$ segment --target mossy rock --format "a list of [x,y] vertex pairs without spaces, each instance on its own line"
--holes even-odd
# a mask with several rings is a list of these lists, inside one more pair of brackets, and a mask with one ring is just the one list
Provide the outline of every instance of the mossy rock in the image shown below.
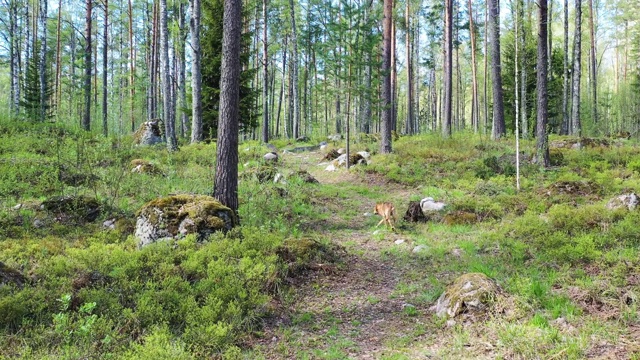
[[444,216],[442,221],[446,224],[451,226],[452,225],[470,225],[474,224],[478,222],[478,215],[474,213],[466,211],[455,211]]
[[139,145],[154,145],[163,142],[162,137],[162,121],[158,119],[150,121],[143,122],[133,135],[133,140],[134,144]]
[[275,166],[267,165],[246,169],[240,176],[241,179],[252,179],[256,180],[260,183],[264,183],[273,182],[278,171]]
[[553,166],[560,166],[564,164],[564,155],[562,151],[558,149],[550,149],[549,154],[550,160],[550,164]]
[[296,177],[300,178],[303,182],[307,183],[318,184],[318,180],[314,178],[311,174],[304,170],[300,170],[292,174]]
[[457,278],[445,291],[439,298],[435,306],[432,308],[438,316],[453,318],[463,313],[475,313],[482,312],[488,309],[497,299],[501,295],[502,291],[496,282],[485,275],[481,273],[467,273]]
[[344,249],[334,244],[324,244],[314,239],[305,237],[301,238],[291,238],[284,240],[283,244],[275,251],[278,256],[288,267],[288,276],[297,276],[307,270],[316,269],[325,265],[333,265],[340,261],[341,256],[344,252]]
[[139,247],[165,239],[179,238],[191,234],[197,234],[200,239],[204,239],[214,232],[219,231],[229,231],[238,224],[238,219],[233,211],[210,196],[180,194],[157,199],[146,204],[138,211],[137,216],[135,235],[139,240]]
[[102,210],[100,204],[96,199],[85,196],[78,196],[69,195],[65,196],[58,196],[45,200],[42,204],[43,209],[53,214],[58,222],[66,222],[67,220],[93,222],[100,215]]
[[7,285],[12,285],[17,287],[22,288],[27,281],[24,275],[17,270],[14,269],[1,262],[0,263],[0,287]]
[[160,168],[150,162],[146,160],[140,159],[135,159],[130,162],[130,164],[132,167],[131,173],[136,173],[152,175],[165,175]]
[[335,149],[331,149],[323,158],[323,160],[330,161],[337,159],[341,154]]
[[590,196],[594,195],[596,196],[600,195],[602,189],[599,185],[591,181],[559,181],[548,186],[546,193],[548,195],[559,195],[582,196]]

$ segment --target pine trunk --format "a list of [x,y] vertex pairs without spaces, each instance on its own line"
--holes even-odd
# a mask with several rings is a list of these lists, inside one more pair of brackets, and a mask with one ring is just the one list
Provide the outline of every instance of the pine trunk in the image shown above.
[[39,31],[41,32],[40,39],[39,69],[40,93],[40,122],[45,122],[47,114],[48,87],[46,74],[47,68],[47,10],[48,0],[41,0],[40,4],[39,21]]
[[445,11],[444,44],[444,61],[443,65],[444,71],[444,79],[443,77],[444,87],[443,112],[444,117],[442,125],[443,136],[448,137],[452,136],[452,83],[453,79],[452,58],[453,43],[452,38],[453,27],[452,23],[453,17],[453,0],[445,0]]
[[575,30],[573,54],[572,88],[571,134],[577,136],[581,136],[580,102],[580,93],[581,71],[581,11],[581,0],[575,0]]
[[85,69],[84,78],[84,112],[82,120],[82,128],[86,131],[90,131],[91,115],[91,81],[92,61],[91,63],[92,55],[92,6],[93,0],[87,0],[86,3],[85,32],[85,49],[84,54],[85,58],[84,71]]
[[569,39],[568,35],[569,31],[568,0],[564,0],[564,47],[563,70],[563,89],[562,110],[563,122],[562,120],[561,134],[566,136],[569,132],[569,115],[568,108],[569,100],[568,102],[569,92]]
[[491,63],[493,98],[493,124],[492,139],[500,139],[506,132],[504,114],[503,94],[501,73],[500,44],[499,8],[499,0],[489,0],[489,33],[491,45]]
[[109,12],[108,5],[108,0],[104,0],[103,7],[104,5],[104,13],[103,44],[103,54],[102,78],[103,82],[102,91],[102,120],[103,134],[105,137],[108,136],[108,118],[107,99],[108,89],[107,78],[108,56],[108,16]]
[[202,110],[202,93],[201,59],[200,32],[201,4],[200,0],[191,0],[191,16],[190,23],[192,68],[192,122],[191,143],[196,143],[202,141],[203,137]]
[[163,100],[163,115],[165,126],[165,132],[168,152],[172,152],[177,150],[177,141],[175,131],[175,120],[171,115],[171,106],[172,102],[171,95],[172,95],[169,72],[169,53],[167,13],[167,0],[160,0],[160,62],[161,68],[160,70]]
[[591,72],[590,76],[591,80],[591,85],[592,97],[591,101],[592,105],[592,119],[594,124],[598,123],[597,98],[597,69],[596,48],[596,44],[595,31],[594,20],[595,16],[593,5],[593,0],[588,0],[588,4],[590,12],[589,16],[590,38],[590,68]]
[[383,35],[382,84],[382,100],[381,139],[381,147],[380,152],[383,154],[391,153],[392,149],[391,129],[392,127],[391,76],[390,71],[391,71],[392,23],[393,0],[384,0]]
[[240,55],[242,16],[242,0],[224,0],[223,42],[220,90],[220,102],[218,136],[218,144],[216,154],[216,170],[214,188],[214,197],[223,204],[237,213],[238,207],[238,136],[239,111]]
[[539,21],[537,61],[537,117],[536,138],[537,142],[536,149],[536,158],[537,162],[545,167],[550,166],[548,143],[548,136],[546,131],[548,120],[548,95],[547,91],[548,75],[547,73],[548,69],[548,55],[547,48],[548,44],[547,31],[548,26],[547,19],[548,10],[547,5],[547,0],[538,0],[539,12]]
[[269,139],[269,124],[268,101],[268,86],[269,82],[268,75],[268,30],[267,15],[268,17],[267,8],[267,0],[263,0],[263,60],[263,89],[262,93],[263,107],[263,119],[262,138],[262,142],[268,143]]
[[293,48],[292,58],[290,62],[292,67],[292,89],[293,115],[293,138],[296,139],[299,137],[300,121],[300,104],[298,84],[298,75],[299,71],[298,66],[297,33],[295,18],[295,9],[293,0],[289,0],[291,16],[292,42]]
[[472,5],[472,0],[468,0],[469,22],[470,34],[471,50],[471,54],[472,86],[472,96],[471,119],[474,133],[478,133],[478,127],[479,109],[478,96],[477,73],[476,48],[476,39]]

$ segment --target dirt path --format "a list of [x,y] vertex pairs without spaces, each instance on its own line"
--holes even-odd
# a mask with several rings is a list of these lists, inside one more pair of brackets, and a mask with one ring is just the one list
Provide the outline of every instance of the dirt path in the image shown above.
[[[320,234],[335,243],[345,246],[348,253],[344,269],[329,273],[315,272],[305,283],[298,287],[294,302],[288,310],[291,318],[281,319],[279,324],[267,328],[261,343],[262,352],[267,359],[327,358],[346,358],[371,359],[392,354],[392,348],[408,338],[415,339],[425,317],[414,315],[427,313],[428,309],[408,302],[402,287],[406,285],[407,273],[403,267],[412,265],[405,263],[400,264],[384,254],[394,248],[402,247],[409,252],[410,234],[393,233],[382,228],[342,225],[339,230],[319,230]],[[414,191],[397,184],[385,184],[383,177],[344,171],[328,172],[324,170],[326,166],[318,166],[321,157],[320,153],[306,153],[301,155],[288,155],[285,160],[308,170],[322,184],[332,184],[336,186],[362,186],[381,198],[407,199]],[[359,204],[358,211],[366,221],[364,213],[371,213],[375,201],[354,191],[348,193],[350,203]],[[340,212],[340,205],[333,204]],[[396,240],[405,241],[396,245]],[[400,218],[404,211],[398,211]]]

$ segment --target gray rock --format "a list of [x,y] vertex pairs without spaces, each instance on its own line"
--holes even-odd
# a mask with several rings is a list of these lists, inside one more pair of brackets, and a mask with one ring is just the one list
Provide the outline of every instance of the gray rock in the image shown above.
[[326,146],[329,144],[325,141],[323,141],[318,144],[321,146]]
[[412,251],[414,253],[418,253],[423,252],[427,250],[428,250],[428,246],[423,244],[422,244],[414,247]]
[[330,135],[326,138],[329,140],[334,142],[342,140],[342,135],[340,134],[333,134],[335,135]]
[[453,318],[462,313],[467,313],[480,312],[486,310],[493,302],[502,291],[495,281],[480,273],[468,273],[457,278],[446,290],[440,297],[435,305],[431,308],[438,316],[443,317]]
[[397,239],[394,243],[397,245],[400,245],[406,242],[405,241],[404,239]]
[[342,148],[340,148],[336,151],[340,154],[346,154],[346,149]]
[[103,228],[111,230],[114,230],[115,228],[116,219],[114,218],[115,219],[110,219],[103,222]]
[[23,205],[20,203],[16,205],[11,209],[18,211],[16,210],[20,210],[21,209]]
[[278,150],[274,145],[268,143],[265,146],[272,152],[276,152],[277,154]]
[[274,178],[274,183],[280,183],[285,184],[287,183],[283,174],[279,173],[277,173]]
[[42,220],[38,219],[35,219],[33,222],[33,226],[36,228],[41,228],[45,226],[45,224]]
[[633,210],[637,207],[639,200],[637,195],[633,193],[628,194],[624,194],[616,197],[612,199],[606,204],[606,208],[610,210],[625,208],[629,210]]
[[420,202],[420,206],[423,212],[423,213],[428,214],[426,213],[440,211],[446,207],[446,204],[442,202],[438,202],[434,201],[434,199],[430,197],[429,197],[422,199]]
[[134,143],[138,145],[145,146],[154,145],[163,142],[162,135],[162,131],[161,127],[162,121],[158,119],[149,121],[142,123],[138,130],[134,134]]
[[263,156],[263,159],[268,162],[277,162],[279,157],[278,158],[278,154],[274,152],[269,152]]

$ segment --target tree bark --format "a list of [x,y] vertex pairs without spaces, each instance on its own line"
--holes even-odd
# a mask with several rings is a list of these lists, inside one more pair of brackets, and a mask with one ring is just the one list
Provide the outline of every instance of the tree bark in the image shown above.
[[167,14],[167,0],[160,0],[160,49],[161,81],[163,96],[163,114],[168,152],[172,152],[177,150],[177,141],[175,131],[175,120],[171,115],[171,105],[172,101],[171,96],[172,95],[169,70],[169,53]]
[[452,94],[453,68],[452,56],[453,44],[452,37],[453,27],[452,23],[453,17],[453,0],[445,0],[445,15],[444,20],[445,24],[444,29],[444,60],[443,64],[444,74],[443,82],[444,88],[443,110],[444,114],[442,125],[443,136],[448,137],[452,136]]
[[548,55],[547,48],[548,44],[547,31],[548,26],[547,19],[548,10],[547,5],[547,0],[538,0],[539,12],[539,21],[537,61],[537,108],[536,147],[536,158],[537,162],[545,167],[550,165],[548,142],[548,136],[546,131],[548,119],[548,99],[547,86],[548,78],[547,74],[548,68]]
[[60,106],[61,90],[61,43],[60,38],[61,26],[62,0],[59,0],[58,5],[58,16],[57,20],[56,41],[56,59],[55,82],[55,86],[54,90],[55,98],[55,102],[56,106]]
[[499,0],[489,0],[489,33],[491,45],[491,63],[493,98],[493,124],[492,139],[500,139],[506,132],[504,114],[503,93],[501,71],[500,48],[499,6]]
[[568,0],[564,0],[564,47],[563,70],[563,89],[562,110],[563,122],[562,120],[561,134],[566,136],[569,132],[569,115],[568,111],[569,77],[569,47],[568,30],[569,26],[568,9]]
[[269,139],[269,124],[268,101],[268,85],[269,81],[268,76],[268,65],[269,61],[268,56],[268,39],[267,4],[267,0],[263,0],[262,4],[263,6],[263,65],[263,89],[262,93],[263,107],[263,119],[262,138],[262,142],[268,143]]
[[202,89],[201,62],[200,29],[201,5],[200,0],[190,0],[191,9],[190,30],[191,35],[192,79],[192,124],[191,143],[196,143],[202,141],[203,137],[202,110],[202,97],[201,93]]
[[[522,58],[520,72],[521,79],[520,86],[520,116],[521,122],[520,129],[522,138],[529,138],[529,129],[527,111],[527,67],[529,62],[525,55]],[[516,41],[521,41],[521,48],[523,52],[526,51],[526,30],[524,24],[525,1],[521,0],[517,0],[522,2],[520,8],[520,27],[521,39]]]
[[20,47],[18,29],[17,23],[18,19],[18,14],[17,10],[18,6],[17,1],[14,0],[10,2],[9,10],[10,14],[9,19],[10,53],[10,75],[11,79],[10,98],[10,107],[12,115],[19,113],[20,91]]
[[81,125],[85,131],[90,131],[91,115],[91,86],[92,56],[92,6],[93,0],[86,0],[85,35],[85,50],[84,54],[85,58],[84,88],[84,112]]
[[474,133],[478,134],[479,107],[478,96],[477,73],[476,46],[476,39],[472,5],[472,0],[468,1],[469,20],[471,51],[472,85],[472,98],[471,119]]
[[41,33],[40,41],[39,68],[40,90],[40,121],[43,122],[46,120],[48,104],[47,105],[48,97],[48,88],[46,72],[47,70],[47,20],[48,0],[40,0],[39,25]]
[[591,85],[592,97],[591,101],[592,105],[592,117],[594,124],[598,124],[597,97],[597,69],[596,48],[596,44],[595,31],[594,20],[595,16],[593,5],[593,0],[588,0],[588,4],[590,12],[589,16],[590,38],[590,55]]
[[103,82],[102,91],[102,120],[103,134],[106,138],[108,135],[108,120],[107,97],[108,89],[107,78],[108,56],[108,16],[109,12],[108,5],[108,0],[104,0],[103,4],[104,6],[104,13],[103,44],[103,57],[102,78]]
[[413,134],[415,129],[414,122],[413,82],[412,50],[411,43],[411,26],[410,5],[410,1],[406,0],[406,11],[405,18],[406,24],[406,51],[407,73],[407,117],[405,127],[405,134]]
[[189,126],[187,113],[183,110],[187,107],[186,98],[186,29],[185,20],[186,16],[184,3],[179,3],[179,58],[178,81],[177,85],[178,89],[178,95],[180,116],[181,132],[181,136],[184,138],[188,133]]
[[380,152],[383,154],[391,153],[392,149],[391,128],[392,128],[391,77],[390,71],[391,69],[392,18],[393,0],[384,0],[383,35],[382,84],[382,110],[381,133],[381,147]]
[[221,74],[219,123],[218,132],[218,141],[216,153],[216,170],[214,188],[214,197],[223,204],[237,213],[238,207],[238,132],[239,114],[240,54],[242,17],[242,0],[224,0],[223,41]]
[[581,135],[580,103],[580,92],[581,70],[581,10],[581,0],[575,0],[575,33],[574,37],[572,83],[572,101],[571,124],[571,134],[577,136]]
[[129,77],[130,99],[130,115],[131,131],[134,132],[135,130],[134,107],[135,105],[135,57],[136,59],[135,45],[133,41],[133,23],[132,19],[133,17],[132,0],[128,0],[128,10],[129,32],[129,43],[130,47],[129,52],[129,60],[130,70]]
[[292,89],[293,115],[293,138],[296,139],[299,137],[300,121],[300,104],[298,84],[298,59],[297,38],[297,34],[295,18],[295,9],[293,0],[289,0],[291,16],[292,42],[292,58],[290,61],[292,68]]

